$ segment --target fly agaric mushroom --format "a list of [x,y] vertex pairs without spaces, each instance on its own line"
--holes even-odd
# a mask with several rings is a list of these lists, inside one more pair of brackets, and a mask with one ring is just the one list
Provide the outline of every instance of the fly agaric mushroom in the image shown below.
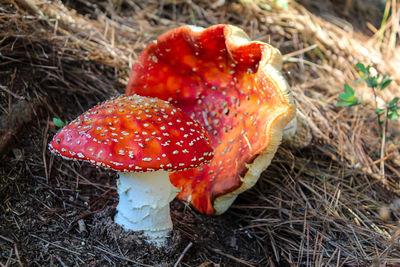
[[169,209],[169,202],[176,197],[177,188],[171,185],[168,173],[193,168],[210,161],[213,155],[210,139],[202,127],[181,111],[165,101],[157,99],[135,95],[127,97],[118,97],[105,102],[87,111],[57,133],[49,145],[50,151],[67,159],[82,160],[98,166],[108,168],[119,172],[119,179],[117,183],[117,189],[120,197],[114,222],[123,226],[125,230],[143,231],[156,245],[162,246],[172,226]]
[[191,203],[198,211],[211,215],[221,214],[228,209],[238,194],[252,187],[258,179],[262,171],[268,167],[281,141],[283,128],[294,118],[296,112],[289,86],[280,72],[281,66],[281,55],[279,51],[268,44],[256,41],[250,41],[245,33],[239,28],[229,25],[218,25],[205,29],[197,27],[186,26],[174,29],[160,36],[157,41],[149,44],[139,56],[139,62],[134,65],[126,91],[127,95],[134,94],[156,97],[169,101],[202,124],[211,137],[215,155],[210,163],[194,169],[170,174],[171,182],[177,187],[183,187],[177,197]]

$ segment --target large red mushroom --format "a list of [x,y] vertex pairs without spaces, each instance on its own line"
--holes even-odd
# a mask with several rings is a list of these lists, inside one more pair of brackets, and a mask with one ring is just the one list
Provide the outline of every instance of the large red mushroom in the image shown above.
[[200,167],[170,174],[171,183],[182,190],[177,197],[191,203],[198,211],[211,215],[220,214],[227,210],[238,194],[252,187],[270,163],[281,141],[283,128],[294,118],[296,112],[289,86],[280,72],[281,66],[281,56],[279,51],[268,44],[256,41],[251,41],[241,29],[230,25],[217,25],[206,29],[188,26],[174,29],[160,36],[156,41],[149,44],[140,55],[138,61],[133,67],[126,93],[156,97],[170,101],[194,119],[200,122],[210,135],[215,154],[211,162]]
[[119,171],[119,179],[117,183],[117,189],[120,197],[115,222],[123,226],[126,230],[143,231],[149,240],[160,246],[165,244],[166,237],[172,226],[169,209],[169,202],[174,199],[179,188],[174,187],[170,182],[168,172],[182,171],[199,166],[210,161],[213,155],[210,139],[203,127],[170,103],[158,99],[135,95],[127,97],[118,97],[105,102],[84,113],[62,129],[54,136],[49,146],[52,152],[67,159],[82,160],[97,166]]

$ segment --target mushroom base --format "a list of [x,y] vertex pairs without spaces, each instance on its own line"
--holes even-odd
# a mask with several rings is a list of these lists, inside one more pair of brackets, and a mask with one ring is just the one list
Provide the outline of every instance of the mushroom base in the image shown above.
[[151,242],[158,246],[164,246],[168,234],[172,229],[172,223],[170,215],[169,203],[174,199],[177,194],[177,189],[170,183],[168,171],[157,171],[155,172],[131,173],[119,173],[119,179],[117,182],[117,190],[120,198],[117,207],[117,213],[114,220],[117,224],[121,225],[126,230],[141,231],[149,238],[149,242]]

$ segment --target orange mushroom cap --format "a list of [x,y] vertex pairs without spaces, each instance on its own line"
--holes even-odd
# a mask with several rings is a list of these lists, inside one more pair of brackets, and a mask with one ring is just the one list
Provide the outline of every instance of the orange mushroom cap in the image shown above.
[[282,131],[286,124],[294,118],[295,109],[290,90],[280,71],[281,67],[281,56],[278,50],[265,43],[255,41],[250,42],[246,34],[239,28],[229,25],[217,25],[206,29],[201,29],[187,26],[174,29],[160,36],[156,42],[150,43],[140,55],[139,60],[133,67],[126,93],[156,97],[170,101],[190,116],[201,123],[210,135],[215,154],[211,162],[198,168],[170,174],[171,183],[182,190],[177,197],[191,203],[197,210],[210,215],[223,213],[238,195],[255,184],[261,173],[269,164],[281,141]]
[[167,102],[159,99],[134,95],[127,97],[118,97],[102,103],[86,112],[59,131],[53,138],[49,145],[50,151],[65,158],[87,161],[95,165],[123,172],[140,172],[161,170],[172,171],[183,170],[201,165],[210,161],[213,155],[210,138],[201,125],[194,121],[179,109]]

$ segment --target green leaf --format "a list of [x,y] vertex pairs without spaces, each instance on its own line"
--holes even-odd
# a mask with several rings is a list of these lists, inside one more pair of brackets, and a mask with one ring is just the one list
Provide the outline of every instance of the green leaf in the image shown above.
[[341,100],[342,100],[346,102],[353,102],[355,98],[354,96],[348,95],[344,93],[340,94],[339,94],[338,98]]
[[388,76],[387,74],[383,75],[382,78],[381,83],[383,83],[386,79]]
[[383,79],[380,85],[380,90],[384,90],[392,81],[391,79],[387,79],[385,80]]
[[336,106],[341,107],[346,107],[359,105],[361,102],[361,100],[354,99],[356,100],[352,101],[338,101],[336,105]]
[[66,124],[66,122],[63,122],[61,119],[57,118],[53,118],[53,122],[56,126],[56,127],[60,128],[65,126]]
[[351,102],[338,101],[336,105],[336,106],[341,107],[351,106],[354,104]]
[[375,112],[377,115],[381,113],[381,112],[385,110],[381,108],[377,108],[375,111]]
[[388,109],[392,109],[393,107],[397,106],[399,99],[399,97],[394,97],[389,103],[388,105]]
[[345,84],[344,87],[344,91],[346,95],[350,96],[354,96],[355,94],[353,89],[347,84]]
[[388,118],[391,120],[395,120],[399,118],[399,113],[398,115],[397,111],[392,111],[389,115],[388,113]]
[[378,84],[377,79],[376,77],[368,77],[366,80],[366,82],[368,86],[368,87],[372,88],[376,88]]
[[359,71],[365,75],[368,75],[368,71],[364,64],[360,63],[358,63],[357,62],[356,67]]
[[344,93],[339,94],[338,97],[340,100],[337,102],[337,106],[341,107],[348,106],[353,106],[357,105],[361,103],[361,100],[359,100],[356,98],[354,90],[347,84],[345,84],[344,87]]

